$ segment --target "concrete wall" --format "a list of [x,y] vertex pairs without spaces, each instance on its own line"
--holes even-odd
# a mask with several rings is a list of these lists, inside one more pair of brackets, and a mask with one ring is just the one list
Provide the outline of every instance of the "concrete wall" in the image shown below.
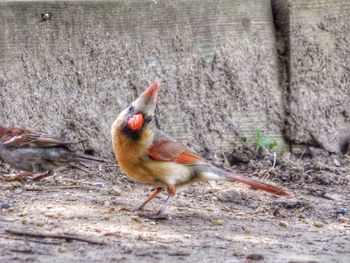
[[[119,111],[132,100],[157,76],[161,81],[161,91],[159,99],[157,123],[160,127],[197,150],[209,153],[222,150],[229,151],[241,144],[240,136],[246,136],[253,144],[256,128],[262,128],[265,134],[278,140],[281,149],[294,144],[319,144],[329,150],[337,150],[338,141],[329,135],[349,123],[348,113],[340,113],[349,109],[349,72],[346,68],[349,63],[349,52],[343,43],[339,53],[337,48],[329,50],[328,57],[332,62],[322,74],[324,80],[333,80],[336,68],[344,68],[331,87],[323,81],[315,80],[310,88],[310,81],[318,78],[316,68],[310,76],[309,61],[319,54],[317,50],[312,52],[313,57],[309,58],[299,49],[308,50],[303,40],[310,25],[302,20],[308,13],[299,12],[302,1],[292,1],[284,6],[283,1],[273,1],[275,9],[268,0],[222,0],[156,1],[141,0],[125,1],[40,1],[28,2],[0,1],[0,107],[0,122],[6,125],[14,124],[26,127],[32,127],[61,135],[74,141],[85,140],[79,147],[91,147],[101,154],[110,155],[110,126]],[[327,107],[322,111],[327,95],[318,105],[319,95],[331,90],[340,93],[341,100],[329,97],[336,107],[331,109],[331,117],[323,115]],[[328,38],[337,45],[336,37],[344,36],[345,42],[348,26],[343,20],[350,10],[342,7],[341,29],[333,26]],[[334,17],[337,13],[336,9],[329,14],[327,5],[321,7],[320,20],[324,21],[323,16]],[[317,124],[309,124],[317,118],[321,118],[319,124],[330,123],[334,125],[317,129]],[[290,31],[276,29],[277,18],[286,24]],[[307,38],[309,44],[325,39],[314,32],[315,37]],[[44,21],[40,15],[45,12],[51,13],[51,20]],[[344,2],[339,1],[339,5],[349,6]],[[313,7],[309,6],[306,10],[313,12]],[[343,83],[338,88],[339,77]],[[324,25],[328,29],[331,20]],[[328,121],[335,116],[337,121]],[[300,74],[300,60],[303,70]],[[282,48],[289,51],[279,52]],[[334,56],[340,59],[333,61]]]

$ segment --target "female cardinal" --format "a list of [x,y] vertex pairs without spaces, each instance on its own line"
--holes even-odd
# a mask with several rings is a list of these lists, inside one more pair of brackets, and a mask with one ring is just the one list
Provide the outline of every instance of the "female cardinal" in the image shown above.
[[[197,181],[216,180],[225,180],[242,182],[255,188],[275,194],[288,196],[290,193],[279,188],[261,181],[218,168],[210,164],[203,158],[157,128],[152,121],[155,109],[159,86],[158,80],[155,80],[131,105],[122,111],[114,122],[111,131],[112,135],[113,147],[116,159],[123,171],[134,180],[141,183],[151,184],[156,187],[153,193],[137,208],[140,216],[152,218],[163,218],[166,207],[176,194],[176,187]],[[162,191],[165,187],[167,188],[168,196],[164,204],[159,211],[146,213],[141,211],[150,201]]]
[[10,128],[7,128],[0,126],[0,159],[14,168],[24,171],[8,179],[21,179],[34,174],[33,180],[39,180],[51,174],[53,170],[72,162],[104,162],[104,159],[90,155],[73,151],[68,148],[68,143],[58,138],[45,133],[32,130],[27,130],[14,127]]

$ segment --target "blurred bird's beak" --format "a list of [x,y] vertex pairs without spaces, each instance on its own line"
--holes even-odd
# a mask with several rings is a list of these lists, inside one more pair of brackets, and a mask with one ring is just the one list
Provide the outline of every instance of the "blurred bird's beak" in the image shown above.
[[135,108],[135,112],[139,112],[143,114],[144,116],[145,117],[152,116],[154,113],[156,106],[157,99],[159,88],[159,82],[157,78],[138,98],[133,104]]
[[144,122],[146,119],[151,120],[155,110],[159,88],[159,81],[156,79],[132,104],[134,108],[132,116],[128,119],[127,124],[131,129],[135,131],[139,131],[143,126]]

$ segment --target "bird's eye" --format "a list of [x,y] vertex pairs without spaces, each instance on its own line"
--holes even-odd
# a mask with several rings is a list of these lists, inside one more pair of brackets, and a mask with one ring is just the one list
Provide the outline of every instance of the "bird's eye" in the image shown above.
[[133,112],[134,110],[134,106],[132,105],[130,105],[129,110],[129,112]]

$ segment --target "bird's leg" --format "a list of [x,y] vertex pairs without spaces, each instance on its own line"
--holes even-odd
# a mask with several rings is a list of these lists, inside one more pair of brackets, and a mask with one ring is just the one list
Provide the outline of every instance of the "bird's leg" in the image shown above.
[[139,212],[138,214],[139,216],[148,218],[153,219],[165,219],[169,218],[165,215],[165,211],[167,207],[171,200],[175,197],[176,193],[176,189],[175,185],[169,185],[167,186],[168,196],[165,202],[159,211],[155,212]]
[[[143,203],[136,208],[134,209],[131,210],[133,211],[142,211],[145,206],[153,199],[162,191],[164,187],[162,186],[158,186],[160,187],[156,187],[156,189],[145,199]],[[122,208],[121,211],[130,211],[130,209],[124,208]]]
[[39,181],[53,174],[54,173],[50,170],[42,173],[38,173],[34,174],[35,175],[30,178],[34,181]]
[[143,210],[144,207],[162,191],[164,187],[162,185],[161,187],[157,187],[145,200],[140,206],[138,206],[136,210],[140,211]]
[[29,177],[33,175],[33,173],[25,171],[23,171],[14,175],[10,175],[5,177],[5,180],[8,181],[13,181],[22,180]]

